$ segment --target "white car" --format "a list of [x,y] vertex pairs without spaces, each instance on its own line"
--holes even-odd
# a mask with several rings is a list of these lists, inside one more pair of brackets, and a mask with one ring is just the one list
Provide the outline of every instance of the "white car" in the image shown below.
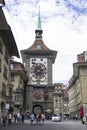
[[61,121],[61,117],[58,115],[53,115],[52,117],[52,121],[56,122],[59,121],[57,122]]

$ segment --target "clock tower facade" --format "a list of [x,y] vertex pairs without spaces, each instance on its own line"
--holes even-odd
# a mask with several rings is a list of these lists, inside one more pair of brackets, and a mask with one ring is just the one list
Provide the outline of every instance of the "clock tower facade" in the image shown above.
[[41,27],[40,15],[40,11],[39,10],[38,21],[38,25],[36,30],[35,31],[35,40],[31,47],[27,48],[29,49],[21,50],[22,59],[25,64],[25,68],[27,72],[28,78],[29,76],[29,81],[27,85],[25,87],[24,104],[24,109],[30,113],[32,112],[37,113],[45,112],[48,108],[49,109],[53,111],[53,99],[52,97],[54,88],[52,82],[52,66],[55,61],[56,55],[57,55],[57,51],[52,50],[47,47],[44,43],[42,39],[42,35],[43,31]]

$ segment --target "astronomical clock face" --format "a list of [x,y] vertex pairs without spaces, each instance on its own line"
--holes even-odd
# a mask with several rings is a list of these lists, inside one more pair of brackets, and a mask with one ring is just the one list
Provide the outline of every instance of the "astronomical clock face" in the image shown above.
[[46,66],[44,64],[40,63],[36,63],[32,65],[31,70],[31,74],[34,79],[39,79],[39,80],[44,78],[47,72]]
[[39,99],[41,99],[43,96],[44,95],[42,91],[38,90],[36,90],[36,92],[35,90],[33,94],[34,98]]
[[42,84],[46,83],[47,79],[47,59],[45,58],[31,58],[30,61],[30,74],[31,80],[34,82],[36,82],[39,83],[37,82],[41,83],[42,81]]

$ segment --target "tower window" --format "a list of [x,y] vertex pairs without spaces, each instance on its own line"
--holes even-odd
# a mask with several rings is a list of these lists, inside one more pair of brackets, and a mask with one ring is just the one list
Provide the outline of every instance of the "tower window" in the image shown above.
[[41,45],[39,44],[37,44],[36,47],[37,49],[41,49]]

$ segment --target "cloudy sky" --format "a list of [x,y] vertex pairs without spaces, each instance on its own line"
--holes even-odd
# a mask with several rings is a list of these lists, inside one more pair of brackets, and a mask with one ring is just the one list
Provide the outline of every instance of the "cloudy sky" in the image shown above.
[[[58,52],[57,57],[53,66],[53,82],[67,82],[71,77],[73,73],[73,65],[77,60],[77,55],[87,50],[87,0],[5,0],[6,4],[4,8],[3,9],[8,22],[11,27],[17,44],[19,51],[23,49],[26,49],[32,45],[35,39],[35,29],[37,28],[37,24],[39,5],[40,7],[41,20],[43,32],[43,40],[46,46],[53,50],[59,51]],[[22,60],[17,59],[20,61]]]

